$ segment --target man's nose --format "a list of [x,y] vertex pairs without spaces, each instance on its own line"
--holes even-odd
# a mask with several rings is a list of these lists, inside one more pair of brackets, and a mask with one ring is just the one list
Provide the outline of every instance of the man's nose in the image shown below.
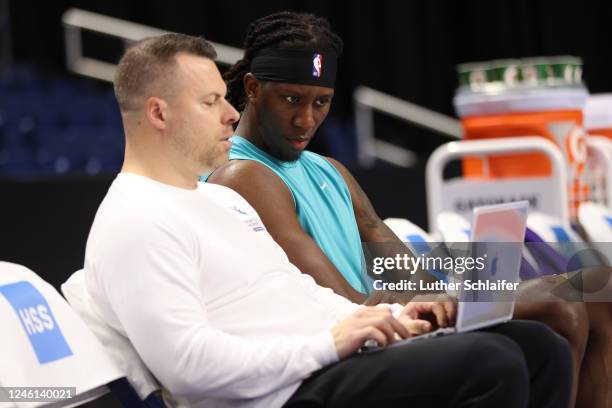
[[294,125],[297,127],[308,130],[312,129],[316,124],[315,118],[314,117],[314,113],[311,105],[307,105],[300,109],[295,117],[294,121]]
[[227,114],[226,112],[224,123],[231,124],[235,123],[239,120],[240,116],[239,112],[226,100],[225,99],[225,104],[227,104]]

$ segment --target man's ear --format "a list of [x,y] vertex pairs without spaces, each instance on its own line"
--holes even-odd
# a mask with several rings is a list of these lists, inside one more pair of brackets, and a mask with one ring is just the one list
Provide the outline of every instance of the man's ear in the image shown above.
[[253,74],[249,72],[244,75],[243,80],[243,84],[248,102],[255,102],[257,98],[258,92],[260,88],[260,83]]
[[166,128],[167,124],[168,106],[165,100],[157,97],[149,97],[145,103],[145,116],[153,126],[159,130],[163,130]]

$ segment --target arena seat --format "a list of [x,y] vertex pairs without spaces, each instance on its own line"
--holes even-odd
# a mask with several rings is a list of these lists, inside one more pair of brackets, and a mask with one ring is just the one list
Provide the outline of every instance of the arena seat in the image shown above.
[[584,229],[590,241],[594,243],[612,243],[612,210],[602,205],[590,202],[583,202],[579,208],[579,222]]
[[122,161],[123,134],[119,111],[111,92],[100,88],[99,84],[80,78],[60,78],[44,76],[30,65],[14,64],[10,80],[1,82],[0,115],[0,176],[27,178],[63,175],[67,173],[88,174],[113,173],[119,169]]
[[[0,314],[2,323],[2,332],[0,352],[0,386],[5,387],[76,387],[76,395],[69,399],[53,403],[53,406],[75,406],[100,397],[109,392],[109,387],[121,382],[123,374],[107,355],[101,344],[58,292],[50,285],[26,267],[12,263],[0,262]],[[17,407],[34,406],[31,402],[15,402]]]

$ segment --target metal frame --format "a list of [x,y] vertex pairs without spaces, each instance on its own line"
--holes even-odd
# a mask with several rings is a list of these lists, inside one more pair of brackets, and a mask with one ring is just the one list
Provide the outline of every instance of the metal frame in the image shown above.
[[587,149],[596,154],[603,168],[597,170],[601,178],[590,180],[599,189],[603,190],[601,194],[597,193],[595,197],[592,193],[590,200],[609,207],[612,207],[612,140],[604,136],[590,135],[587,138]]
[[415,154],[411,151],[384,141],[376,139],[374,129],[374,111],[381,112],[403,121],[414,124],[439,133],[458,139],[462,138],[463,132],[459,120],[365,86],[358,86],[354,92],[354,104],[356,123],[358,160],[363,167],[372,166],[376,158],[404,167],[410,167],[416,160]]
[[[76,73],[106,81],[112,82],[115,70],[117,64],[98,60],[84,56],[81,36],[83,29],[121,39],[126,47],[130,44],[144,38],[169,33],[167,31],[79,9],[73,8],[66,11],[62,16],[66,53],[66,62],[69,69]],[[216,62],[231,65],[243,57],[243,50],[238,48],[211,42],[217,52]]]
[[[556,187],[554,191],[556,195],[552,200],[554,207],[540,210],[554,216],[561,220],[565,226],[569,228],[569,216],[567,182],[567,173],[562,155],[557,146],[545,138],[534,136],[527,137],[513,137],[497,139],[458,141],[447,143],[437,148],[429,158],[426,168],[426,184],[428,215],[430,233],[437,233],[436,220],[437,215],[444,211],[445,197],[445,182],[443,178],[444,167],[451,161],[468,156],[479,156],[483,158],[492,155],[524,153],[531,153],[536,152],[545,154],[550,161],[552,169],[550,180]],[[483,188],[495,181],[488,179],[482,182]],[[524,180],[504,178],[499,180]]]

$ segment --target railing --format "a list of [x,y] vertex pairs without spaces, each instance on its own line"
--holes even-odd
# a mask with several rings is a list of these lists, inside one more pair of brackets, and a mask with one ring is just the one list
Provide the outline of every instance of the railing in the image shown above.
[[393,117],[448,136],[454,139],[460,139],[463,133],[460,122],[456,119],[401,99],[361,85],[354,90],[354,101],[356,124],[358,161],[363,166],[371,166],[377,158],[404,167],[410,167],[416,159],[415,154],[409,150],[375,138],[374,123],[374,111],[382,112]]
[[[458,141],[447,143],[437,148],[429,158],[426,168],[426,183],[428,216],[430,233],[437,232],[436,217],[444,211],[460,213],[455,204],[460,201],[479,203],[507,202],[528,197],[540,197],[531,204],[536,210],[554,216],[562,222],[569,229],[569,212],[566,168],[562,154],[555,144],[542,137],[533,136],[493,139]],[[485,174],[478,178],[460,178],[444,180],[444,169],[451,161],[468,157],[477,157],[486,162],[490,156],[509,155],[518,153],[540,153],[546,155],[551,165],[551,174],[547,176],[494,178],[489,176],[486,164],[483,168]],[[472,209],[462,205],[463,216],[469,217]]]
[[[82,36],[82,30],[90,31],[121,39],[126,47],[130,44],[144,38],[169,33],[163,30],[91,12],[73,8],[66,11],[62,18],[64,29],[67,67],[72,71],[87,76],[106,81],[112,81],[116,64],[87,57],[83,55]],[[217,62],[230,65],[242,58],[243,50],[238,48],[211,42],[217,52]]]

